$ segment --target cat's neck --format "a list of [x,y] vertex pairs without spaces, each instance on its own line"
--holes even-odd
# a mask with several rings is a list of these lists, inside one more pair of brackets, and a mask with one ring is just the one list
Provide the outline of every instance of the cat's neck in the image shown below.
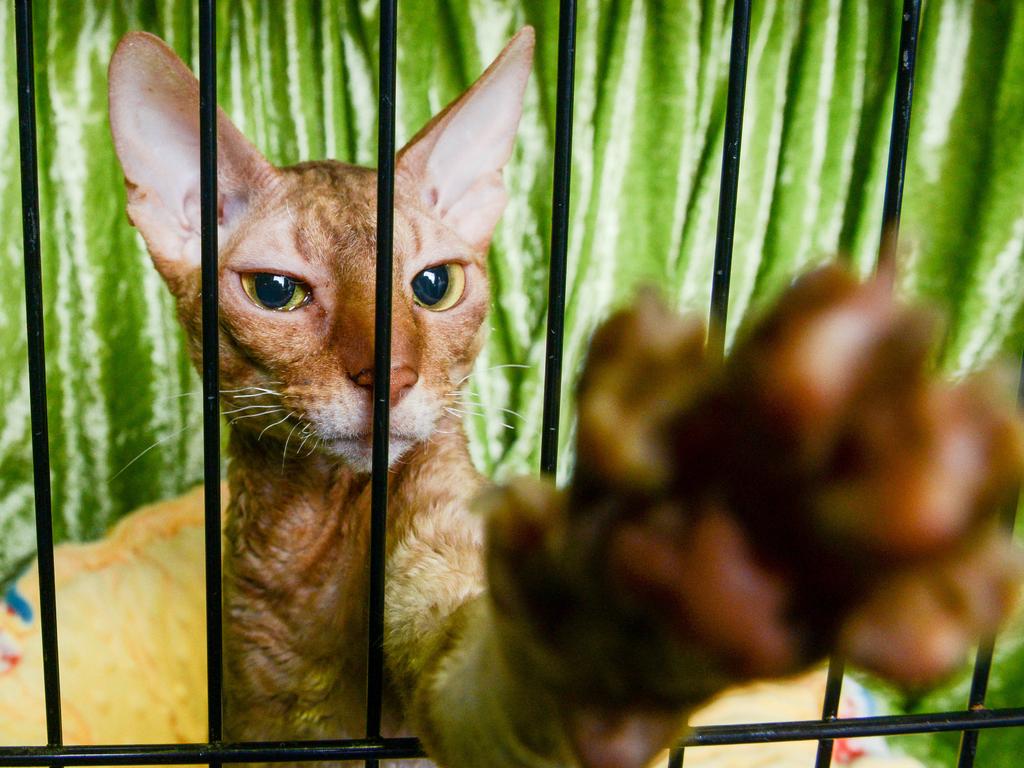
[[[337,580],[338,570],[317,573],[327,567],[342,567],[344,572],[355,566],[354,562],[342,563],[336,559],[343,550],[347,559],[362,558],[368,547],[371,474],[352,470],[341,459],[317,453],[307,456],[283,458],[283,447],[277,441],[259,441],[254,434],[234,431],[229,442],[229,469],[228,558],[241,557],[251,562],[253,569],[266,571],[268,561],[278,561],[287,554],[287,569],[293,577]],[[418,444],[392,462],[389,472],[388,540],[399,537],[418,509],[430,508],[426,502],[439,496],[469,499],[483,483],[470,461],[465,435],[458,421],[446,418],[429,441]]]
[[[354,471],[335,458],[318,454],[282,462],[283,446],[235,431],[230,438],[229,501],[225,547],[225,649],[229,685],[228,714],[232,738],[321,738],[358,735],[363,727],[367,618],[365,607],[369,579],[370,475]],[[444,422],[435,436],[397,459],[389,469],[388,548],[402,540],[418,515],[427,515],[440,504],[466,504],[482,483],[471,464],[464,435],[458,422]],[[388,732],[400,732],[401,710],[390,694],[384,707]],[[277,711],[278,700],[291,702]],[[307,681],[317,681],[311,692]]]

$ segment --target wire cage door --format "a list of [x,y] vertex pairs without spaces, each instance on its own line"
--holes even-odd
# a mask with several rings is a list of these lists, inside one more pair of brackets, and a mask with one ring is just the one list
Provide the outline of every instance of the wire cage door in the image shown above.
[[[226,743],[223,734],[220,496],[220,419],[218,393],[216,50],[216,0],[199,1],[202,265],[204,477],[205,483],[208,739],[204,744],[64,746],[62,739],[46,392],[34,68],[31,0],[15,0],[19,125],[33,460],[46,711],[47,745],[0,748],[0,766],[27,765],[212,764],[247,762],[365,760],[368,767],[381,760],[423,757],[423,750],[415,738],[382,738],[384,597],[391,340],[391,303],[394,187],[397,0],[382,0],[380,7],[376,288],[373,417],[369,646],[365,738],[314,742]],[[980,730],[1024,725],[1024,707],[985,709],[984,704],[994,642],[988,637],[978,650],[967,709],[952,712],[838,719],[837,714],[843,678],[843,660],[831,659],[821,720],[696,727],[670,754],[669,766],[684,766],[686,749],[702,746],[801,740],[818,740],[816,768],[830,766],[834,739],[948,731],[962,732],[958,768],[973,766]],[[541,455],[541,472],[554,475],[557,467],[566,289],[577,10],[575,0],[560,0],[554,166]],[[733,14],[721,180],[710,312],[713,328],[724,328],[728,310],[750,32],[751,0],[735,0]],[[905,0],[900,20],[899,50],[895,53],[896,79],[879,252],[892,255],[899,229],[911,113],[921,0]],[[710,340],[720,351],[726,342],[720,333]],[[1012,528],[1012,509],[1005,518]]]

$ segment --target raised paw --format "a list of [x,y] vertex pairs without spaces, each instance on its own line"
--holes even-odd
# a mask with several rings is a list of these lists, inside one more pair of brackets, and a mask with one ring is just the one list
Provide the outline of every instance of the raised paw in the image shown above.
[[[1010,402],[990,375],[952,385],[941,381],[929,369],[934,320],[928,313],[898,304],[883,281],[859,282],[837,267],[828,267],[799,279],[741,340],[720,367],[702,360],[699,383],[687,382],[685,403],[662,429],[675,459],[670,484],[639,518],[630,513],[611,537],[612,566],[628,593],[650,596],[678,626],[718,652],[725,665],[742,675],[786,673],[833,648],[899,682],[914,685],[932,682],[960,659],[980,633],[993,631],[1012,605],[1019,573],[1018,558],[993,520],[1000,505],[1012,502],[1024,457],[1019,425]],[[681,513],[665,521],[665,498]]]
[[703,327],[670,312],[648,293],[597,331],[579,390],[578,459],[574,480],[566,490],[506,490],[494,530],[494,568],[540,629],[539,642],[582,660],[600,673],[576,671],[572,685],[587,690],[586,673],[614,698],[685,703],[730,681],[790,673],[834,649],[903,685],[926,685],[951,669],[980,634],[993,631],[1011,608],[1020,574],[1019,557],[995,519],[999,506],[1012,502],[1024,458],[1020,426],[1010,401],[991,374],[948,385],[929,369],[935,321],[927,312],[902,306],[882,281],[861,282],[831,266],[799,279],[739,341],[724,362],[705,352]]

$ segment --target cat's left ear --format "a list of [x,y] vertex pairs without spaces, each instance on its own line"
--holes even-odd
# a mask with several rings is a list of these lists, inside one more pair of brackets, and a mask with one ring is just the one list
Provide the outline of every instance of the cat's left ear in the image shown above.
[[468,90],[430,121],[398,154],[397,171],[412,178],[418,185],[425,205],[434,210],[446,224],[472,246],[483,248],[487,246],[507,199],[501,171],[511,155],[522,108],[525,89],[532,64],[535,31],[527,25],[517,33],[490,66]]

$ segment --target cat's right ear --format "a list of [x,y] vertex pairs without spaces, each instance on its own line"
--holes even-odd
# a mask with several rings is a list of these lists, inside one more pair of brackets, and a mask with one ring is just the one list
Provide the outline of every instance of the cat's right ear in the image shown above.
[[[199,85],[194,75],[168,45],[154,35],[135,31],[125,36],[116,48],[109,67],[109,113],[115,149],[125,175],[128,192],[128,214],[145,239],[156,266],[172,288],[200,265],[200,233]],[[218,108],[218,202],[219,242],[223,243],[244,214],[254,194],[273,180],[276,171]]]

